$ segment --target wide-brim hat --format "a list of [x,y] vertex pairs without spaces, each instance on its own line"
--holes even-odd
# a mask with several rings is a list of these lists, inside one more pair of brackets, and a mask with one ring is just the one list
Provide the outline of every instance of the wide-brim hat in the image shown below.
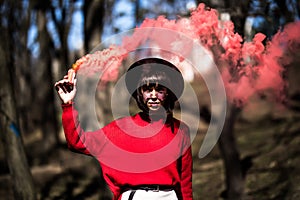
[[162,85],[168,88],[176,97],[178,100],[181,95],[182,95],[184,87],[184,80],[182,75],[178,68],[170,62],[160,58],[151,57],[149,58],[145,58],[137,61],[130,65],[130,66],[127,71],[125,76],[125,80],[126,86],[129,92],[132,96],[136,96],[136,90],[140,87],[139,82],[143,74],[149,74],[154,73],[160,71],[160,72],[164,72],[167,77],[169,78],[171,83],[167,85]]

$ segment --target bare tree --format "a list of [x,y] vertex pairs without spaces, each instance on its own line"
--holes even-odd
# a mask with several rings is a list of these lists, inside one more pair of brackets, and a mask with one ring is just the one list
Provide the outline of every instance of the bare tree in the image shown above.
[[53,6],[53,1],[51,4],[51,1],[47,10],[45,10],[45,17],[47,18],[48,11],[50,15],[50,20],[53,22],[54,26],[52,32],[56,33],[58,37],[53,36],[53,33],[48,33],[52,36],[51,38],[54,43],[57,39],[57,43],[59,43],[59,47],[56,47],[56,49],[55,56],[59,58],[58,59],[60,64],[60,73],[65,74],[65,73],[70,66],[70,58],[69,60],[70,53],[68,45],[68,39],[70,32],[70,28],[72,24],[73,20],[73,15],[75,10],[75,6],[74,5],[76,1],[69,0],[65,1],[58,1],[58,5]]
[[21,32],[20,27],[22,22],[19,18],[22,14],[22,5],[21,1],[3,1],[1,5],[1,32],[4,36],[5,39],[0,41],[1,50],[0,53],[1,56],[0,63],[1,76],[0,97],[1,102],[0,107],[0,130],[7,161],[13,184],[13,188],[15,199],[30,199],[34,200],[36,197],[35,189],[33,184],[33,180],[31,175],[23,145],[22,134],[19,128],[19,120],[17,102],[15,90],[17,86],[16,67],[17,52],[16,47],[21,46],[20,41],[16,39]]
[[105,9],[106,5],[106,0],[86,1],[88,0],[84,1],[83,9],[84,21],[84,49],[86,53],[93,49],[94,48],[101,42],[101,38],[104,26],[104,22],[105,12],[107,12],[111,11],[111,8]]
[[36,100],[37,105],[40,105],[35,114],[40,116],[39,121],[41,128],[43,136],[43,140],[44,144],[41,153],[46,153],[54,147],[58,142],[58,122],[56,117],[56,113],[54,100],[54,91],[52,85],[54,84],[53,81],[52,65],[53,59],[54,45],[47,28],[47,12],[48,6],[44,5],[45,2],[38,1],[35,5],[36,12],[37,18],[36,16],[38,32],[39,56],[39,60],[34,64],[38,66],[37,68],[39,76],[36,76],[36,81],[35,83],[37,87],[36,89],[38,98]]

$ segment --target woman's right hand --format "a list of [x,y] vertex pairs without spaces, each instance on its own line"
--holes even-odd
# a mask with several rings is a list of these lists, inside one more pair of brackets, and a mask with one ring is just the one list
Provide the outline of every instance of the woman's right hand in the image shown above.
[[76,74],[74,70],[72,69],[70,69],[67,76],[66,74],[62,80],[56,82],[54,86],[55,86],[57,92],[60,98],[64,104],[71,104],[74,98],[75,98],[76,90],[76,84],[77,80],[75,77]]

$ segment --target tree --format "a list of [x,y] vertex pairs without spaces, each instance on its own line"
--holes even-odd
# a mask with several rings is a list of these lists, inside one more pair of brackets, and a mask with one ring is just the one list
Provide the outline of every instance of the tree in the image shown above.
[[39,60],[34,64],[39,66],[40,76],[36,77],[37,78],[38,88],[35,90],[39,93],[39,97],[37,100],[38,105],[45,105],[37,111],[36,115],[40,115],[40,123],[44,140],[44,144],[41,153],[46,155],[55,145],[59,143],[58,136],[58,122],[56,117],[56,113],[54,100],[54,92],[53,88],[48,86],[54,84],[53,77],[52,67],[53,61],[54,44],[48,31],[47,26],[48,21],[46,16],[47,10],[50,6],[47,1],[45,2],[38,1],[34,6],[36,10],[36,22],[38,31],[37,34],[37,40],[39,44]]
[[96,1],[84,1],[83,7],[84,25],[84,49],[85,53],[87,53],[97,46],[97,45],[101,43],[101,37],[103,32],[105,15],[105,8],[107,8],[107,11],[111,11],[111,7],[107,6],[108,2],[104,0],[98,0]]
[[5,35],[5,40],[0,41],[1,49],[0,53],[1,57],[0,64],[1,76],[0,96],[1,100],[0,111],[0,128],[1,138],[2,138],[11,177],[13,181],[13,188],[15,199],[30,199],[34,200],[36,197],[35,189],[33,184],[33,180],[31,174],[24,149],[22,137],[19,127],[19,120],[17,102],[15,90],[15,86],[17,88],[16,65],[17,52],[16,47],[23,45],[17,40],[19,33],[20,35],[23,30],[18,29],[21,27],[19,16],[23,16],[21,1],[3,1],[1,7],[1,32]]

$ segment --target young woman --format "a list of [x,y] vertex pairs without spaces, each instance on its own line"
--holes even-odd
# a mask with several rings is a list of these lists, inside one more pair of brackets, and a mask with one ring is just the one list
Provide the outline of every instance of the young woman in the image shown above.
[[141,111],[135,115],[121,118],[113,121],[99,130],[91,132],[86,132],[82,129],[78,120],[78,113],[73,102],[76,92],[76,79],[73,86],[69,88],[70,82],[66,77],[62,80],[58,81],[55,86],[62,101],[62,107],[63,111],[62,118],[63,127],[68,145],[71,150],[93,156],[97,158],[102,168],[104,178],[112,192],[114,200],[192,200],[192,159],[189,129],[184,123],[174,118],[173,115],[174,104],[182,94],[184,85],[184,81],[180,72],[174,65],[167,61],[159,58],[145,58],[134,63],[130,66],[125,76],[125,81],[128,91],[136,101]]

